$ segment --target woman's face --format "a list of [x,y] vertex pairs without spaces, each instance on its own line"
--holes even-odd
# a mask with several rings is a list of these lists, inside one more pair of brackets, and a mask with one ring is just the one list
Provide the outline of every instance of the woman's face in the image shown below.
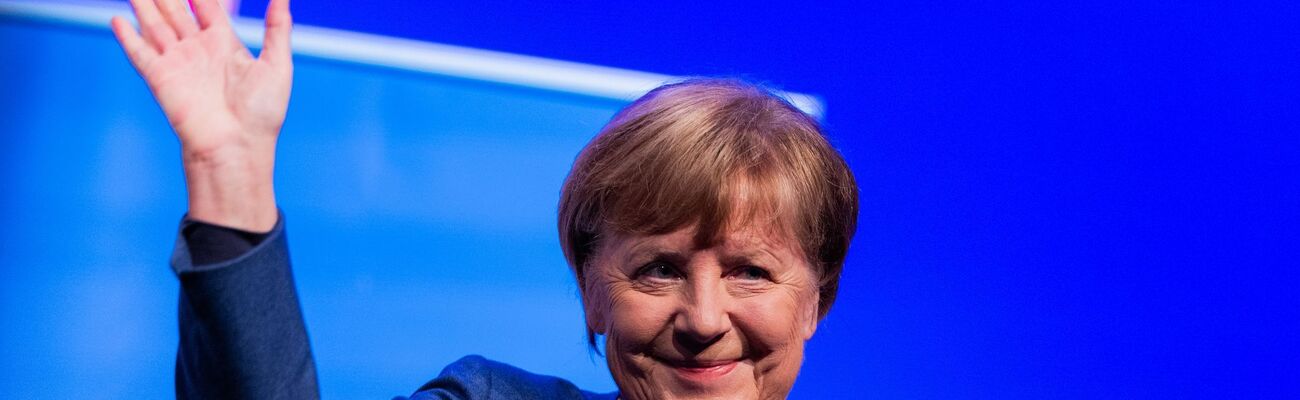
[[697,248],[694,226],[663,235],[606,237],[586,273],[584,296],[588,323],[594,332],[605,335],[608,364],[624,399],[691,399],[696,398],[783,399],[791,389],[802,361],[803,345],[813,335],[817,322],[817,279],[796,242],[785,237],[751,229],[732,232],[712,247]]

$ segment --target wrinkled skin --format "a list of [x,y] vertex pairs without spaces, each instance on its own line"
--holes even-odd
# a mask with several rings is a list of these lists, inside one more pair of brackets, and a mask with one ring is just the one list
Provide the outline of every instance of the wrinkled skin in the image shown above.
[[706,248],[696,248],[693,226],[663,235],[616,235],[605,238],[585,274],[583,296],[590,329],[605,336],[607,361],[624,399],[784,399],[790,391],[802,362],[804,343],[813,336],[818,320],[817,277],[800,248],[787,236],[749,229],[728,233],[721,242]]

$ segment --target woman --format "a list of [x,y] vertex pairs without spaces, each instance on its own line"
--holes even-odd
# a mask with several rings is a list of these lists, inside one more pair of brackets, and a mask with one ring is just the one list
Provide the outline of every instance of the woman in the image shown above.
[[[657,88],[623,110],[580,152],[562,189],[558,226],[562,248],[579,284],[591,346],[603,335],[605,355],[620,392],[602,395],[583,392],[564,380],[532,374],[475,356],[457,361],[412,395],[411,399],[442,398],[785,398],[801,365],[803,348],[834,301],[840,269],[856,225],[857,187],[841,156],[829,146],[813,120],[784,101],[755,86],[724,80],[693,80]],[[313,363],[290,272],[283,222],[271,189],[275,146],[288,103],[292,73],[288,0],[273,0],[268,8],[264,49],[256,60],[238,41],[216,0],[194,0],[195,18],[190,18],[178,0],[133,0],[140,33],[119,17],[112,21],[115,34],[163,109],[182,144],[190,207],[172,263],[182,283],[180,348],[177,367],[178,397],[317,398]]]

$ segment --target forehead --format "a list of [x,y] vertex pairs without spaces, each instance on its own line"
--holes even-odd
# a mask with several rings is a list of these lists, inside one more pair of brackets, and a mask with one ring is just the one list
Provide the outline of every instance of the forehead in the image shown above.
[[669,252],[681,254],[709,251],[732,257],[753,257],[765,254],[776,258],[802,258],[803,254],[797,241],[790,235],[788,230],[769,227],[759,228],[754,225],[747,225],[727,230],[708,242],[700,242],[697,224],[693,224],[664,234],[649,234],[627,233],[609,235],[601,247],[603,251],[622,254],[626,256],[647,252]]

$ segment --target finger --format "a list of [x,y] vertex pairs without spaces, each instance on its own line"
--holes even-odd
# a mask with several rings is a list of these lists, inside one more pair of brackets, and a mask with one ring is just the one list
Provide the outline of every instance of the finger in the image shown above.
[[183,39],[192,36],[198,32],[198,27],[194,19],[187,10],[180,0],[155,0],[156,5],[160,9],[163,16],[166,19],[177,34],[178,39]]
[[131,63],[139,70],[143,72],[144,68],[158,55],[152,46],[148,44],[124,18],[115,16],[111,19],[110,24],[114,33]]
[[193,8],[201,29],[208,29],[214,27],[229,27],[229,18],[224,7],[216,0],[191,0],[191,4]]
[[279,64],[291,62],[292,56],[290,41],[291,41],[292,20],[289,9],[289,0],[271,0],[268,6],[265,18],[266,29],[264,34],[263,47],[259,57],[273,64]]
[[177,38],[175,33],[169,24],[164,21],[156,8],[152,0],[131,0],[141,32],[146,40],[159,52],[163,52],[169,47],[177,42]]

